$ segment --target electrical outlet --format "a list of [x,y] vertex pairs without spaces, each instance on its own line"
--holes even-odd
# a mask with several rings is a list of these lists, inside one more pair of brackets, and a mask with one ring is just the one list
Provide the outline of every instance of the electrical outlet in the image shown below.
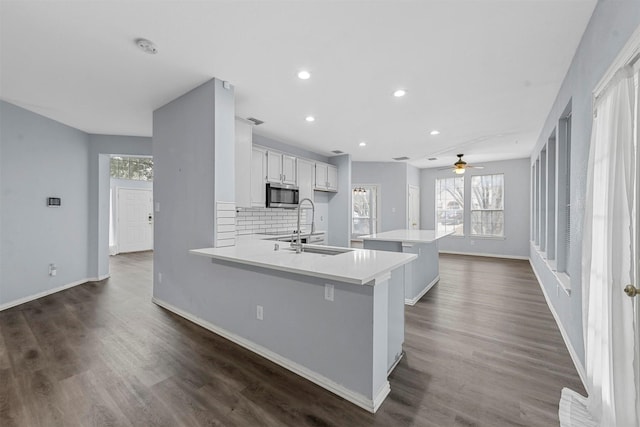
[[263,306],[259,305],[257,305],[256,308],[256,318],[259,320],[263,320]]
[[161,284],[162,282],[162,273],[158,273],[158,283]]
[[160,212],[160,204],[161,203],[157,202],[155,204],[155,212],[157,212],[155,213]]
[[50,263],[52,264],[49,264],[49,275],[52,276],[56,276],[57,274],[57,268],[55,264],[54,263]]
[[334,285],[330,284],[325,284],[325,300],[332,301],[334,301]]

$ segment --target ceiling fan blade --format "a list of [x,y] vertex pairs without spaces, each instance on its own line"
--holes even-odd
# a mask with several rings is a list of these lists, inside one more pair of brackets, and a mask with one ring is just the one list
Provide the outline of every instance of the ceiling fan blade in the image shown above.
[[467,165],[466,168],[482,169],[484,169],[484,166],[477,166],[471,165]]
[[456,168],[454,168],[450,166],[451,167],[439,168],[438,171],[450,170],[454,170]]

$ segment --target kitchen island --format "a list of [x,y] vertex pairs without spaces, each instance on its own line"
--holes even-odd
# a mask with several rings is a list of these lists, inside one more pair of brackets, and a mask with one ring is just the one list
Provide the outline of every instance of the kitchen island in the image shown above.
[[[390,286],[391,274],[415,259],[417,255],[367,250],[305,245],[307,252],[297,253],[286,244],[271,241],[247,239],[232,247],[195,249],[188,252],[211,259],[210,276],[201,278],[202,284],[198,304],[203,308],[197,313],[187,313],[158,299],[153,300],[158,304],[259,354],[371,412],[376,411],[390,391],[388,373],[402,353],[399,336],[404,337],[404,325],[389,317],[389,312],[398,311],[389,305],[405,293],[402,286]],[[220,289],[225,289],[225,302],[209,301],[213,295],[220,295]],[[215,305],[220,308],[214,312],[208,312],[206,307]],[[216,287],[217,293],[207,291]]]
[[395,275],[394,280],[403,281],[405,290],[404,300],[407,305],[414,305],[439,281],[438,250],[438,240],[453,233],[452,232],[440,233],[434,230],[421,230],[399,229],[391,231],[362,236],[364,249],[367,249],[415,254],[419,259],[404,267],[403,271]]

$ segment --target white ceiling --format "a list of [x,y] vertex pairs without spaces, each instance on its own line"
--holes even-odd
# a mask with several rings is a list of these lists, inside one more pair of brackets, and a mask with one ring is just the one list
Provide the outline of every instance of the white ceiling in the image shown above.
[[[89,133],[151,136],[153,110],[213,77],[230,81],[236,88],[236,115],[265,120],[254,132],[328,155],[337,149],[350,153],[356,161],[391,161],[391,157],[408,156],[420,168],[454,163],[456,152],[463,152],[469,163],[529,156],[595,5],[596,0],[355,1],[135,1],[1,1],[0,6],[0,98]],[[140,36],[156,42],[160,52],[156,55],[143,54],[133,41]],[[295,76],[300,69],[310,70],[312,78],[304,82]],[[392,91],[404,87],[408,93],[404,98],[393,98]],[[313,124],[303,120],[310,113],[317,118]],[[441,135],[429,136],[431,129],[439,129]],[[438,157],[438,161],[426,161],[429,156]]]

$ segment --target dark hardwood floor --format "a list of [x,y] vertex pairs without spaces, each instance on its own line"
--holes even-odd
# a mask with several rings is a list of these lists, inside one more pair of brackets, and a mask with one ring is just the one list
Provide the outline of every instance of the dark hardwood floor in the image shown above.
[[415,307],[406,307],[406,356],[390,376],[391,394],[374,416],[272,363],[151,303],[152,253],[139,253],[111,257],[111,278],[101,282],[89,283],[0,312],[0,427],[21,426],[381,426],[558,426],[557,410],[562,386],[585,393],[528,262],[448,255],[441,255],[441,280]]

